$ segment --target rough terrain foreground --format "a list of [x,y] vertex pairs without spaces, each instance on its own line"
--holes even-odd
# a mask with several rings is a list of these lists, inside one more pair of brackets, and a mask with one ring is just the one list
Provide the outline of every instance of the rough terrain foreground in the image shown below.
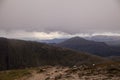
[[120,80],[120,67],[116,66],[118,67],[114,66],[105,67],[99,68],[101,67],[97,68],[93,67],[88,67],[84,65],[77,67],[76,66],[69,68],[71,67],[67,68],[69,67],[58,67],[60,66],[55,67],[49,66],[45,67],[41,67],[36,69],[32,71],[31,76],[23,77],[20,79],[15,79],[18,80]]

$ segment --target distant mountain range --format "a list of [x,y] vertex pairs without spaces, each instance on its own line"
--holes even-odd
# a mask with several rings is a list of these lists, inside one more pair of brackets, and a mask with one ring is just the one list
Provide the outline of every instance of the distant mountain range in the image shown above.
[[60,43],[57,43],[56,46],[67,48],[69,48],[73,50],[87,52],[95,55],[107,57],[110,56],[120,56],[120,51],[113,48],[107,45],[106,43],[102,42],[98,42],[90,40],[88,40],[78,37],[74,37],[72,38],[71,38],[67,40]]
[[[103,63],[110,60],[107,59],[104,59],[104,58],[89,54],[88,54],[84,52],[77,52],[69,49],[57,47],[50,45],[42,43],[30,41],[16,40],[14,39],[0,38],[0,70],[15,69],[29,67],[41,66],[48,65],[54,65],[69,66],[85,64],[89,65],[94,64],[98,64]],[[74,38],[69,40],[59,44],[62,44],[67,43],[67,44],[71,43],[69,44],[73,46],[75,45],[82,42],[84,43],[85,40],[80,38]],[[77,39],[81,40],[80,42],[76,42]],[[89,46],[91,45],[87,45],[85,46]],[[104,45],[103,43],[101,46]],[[102,50],[104,49],[99,49]],[[74,45],[72,45],[73,43]]]
[[103,35],[99,35],[97,36],[87,37],[84,39],[91,40],[99,42],[104,42],[109,45],[112,46],[120,46],[120,36],[107,36]]
[[[110,36],[100,35],[96,35],[98,36],[87,37],[83,37],[84,39],[89,40],[90,40],[98,42],[103,42],[110,46],[120,46],[120,36]],[[64,41],[68,39],[71,39],[69,38],[61,38],[63,39],[58,39],[44,40],[35,40],[39,42],[50,43],[59,43]]]
[[36,40],[37,42],[48,43],[48,44],[51,43],[51,44],[54,43],[52,44],[56,43],[54,44],[62,42],[68,39],[69,38],[66,38],[62,39],[64,38],[60,39],[54,38],[56,39],[44,40]]

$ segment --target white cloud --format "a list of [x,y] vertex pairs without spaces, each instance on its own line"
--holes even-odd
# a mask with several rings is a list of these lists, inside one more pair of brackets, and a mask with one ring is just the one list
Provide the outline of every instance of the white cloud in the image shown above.
[[94,34],[84,33],[70,34],[62,32],[58,32],[60,31],[45,33],[47,32],[35,32],[37,31],[30,32],[19,30],[15,31],[9,31],[11,32],[0,31],[0,37],[12,38],[21,39],[33,40],[37,39],[42,40],[48,39],[61,38],[69,38],[77,36],[82,37],[90,37],[100,35],[105,36],[103,35],[108,36],[119,36],[120,38],[120,34],[118,33],[104,32],[106,33],[92,33]]
[[102,33],[95,33],[91,35],[93,36],[102,35],[105,36],[103,35],[108,36],[120,36],[120,34],[118,33],[106,32]]
[[58,38],[62,38],[66,36],[67,34],[68,36],[68,34],[61,32],[52,32],[48,33],[42,32],[33,32],[34,36],[35,37],[41,39],[49,39]]

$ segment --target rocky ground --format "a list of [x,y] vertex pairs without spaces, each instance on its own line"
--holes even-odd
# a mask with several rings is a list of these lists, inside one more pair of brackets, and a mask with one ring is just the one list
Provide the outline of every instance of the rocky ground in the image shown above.
[[15,79],[18,80],[120,80],[120,66],[104,66],[98,67],[94,66],[90,67],[83,65],[78,67],[76,66],[70,67],[66,67],[54,66],[54,67],[52,66],[40,67],[33,70],[31,70],[31,75],[29,76],[25,76],[19,79]]

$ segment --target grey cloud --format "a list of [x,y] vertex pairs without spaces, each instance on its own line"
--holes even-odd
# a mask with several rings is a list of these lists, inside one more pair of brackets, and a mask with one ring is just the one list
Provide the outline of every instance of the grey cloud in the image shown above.
[[120,7],[118,7],[119,0],[4,0],[0,5],[0,30],[7,31],[5,32],[10,31],[18,30],[31,31],[29,32],[35,31],[50,32],[59,31],[72,34],[79,33],[86,33],[105,32],[115,32],[120,33]]

